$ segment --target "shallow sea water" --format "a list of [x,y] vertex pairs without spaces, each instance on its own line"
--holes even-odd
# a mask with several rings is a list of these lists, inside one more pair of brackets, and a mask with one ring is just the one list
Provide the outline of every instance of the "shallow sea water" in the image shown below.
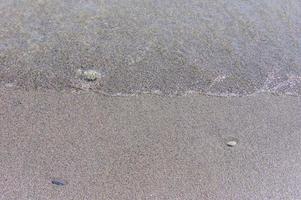
[[[228,0],[166,0],[162,1],[156,0],[89,0],[85,1],[77,0],[70,1],[52,0],[16,0],[0,1],[0,85],[14,85],[22,89],[89,90],[114,96],[133,95],[147,93],[166,95],[185,95],[193,93],[221,96],[239,96],[265,92],[278,94],[301,95],[301,1],[295,0],[288,1],[278,0],[240,0],[236,1]],[[79,70],[95,70],[101,75],[95,82],[87,82],[75,74]]]

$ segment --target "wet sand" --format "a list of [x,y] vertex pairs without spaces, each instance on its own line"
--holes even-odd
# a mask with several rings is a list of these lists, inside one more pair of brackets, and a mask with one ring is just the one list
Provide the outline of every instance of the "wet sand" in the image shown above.
[[[160,93],[170,95],[181,95],[191,91],[199,93],[226,96],[239,96],[261,92],[301,95],[301,0],[247,0],[184,0],[84,0],[63,1],[59,0],[1,0],[0,5],[0,85],[7,83],[15,84],[25,89],[34,89],[39,88],[60,90],[76,87],[82,88],[89,87],[112,95],[146,93]],[[87,85],[75,75],[78,69],[94,69],[103,76],[95,84]]]
[[[301,195],[299,187],[301,183],[301,101],[299,97],[283,96],[275,96],[263,94],[240,98],[238,97],[229,98],[194,95],[175,97],[168,97],[152,95],[143,95],[127,97],[110,97],[88,92],[27,91],[1,88],[0,105],[0,150],[1,154],[0,165],[0,200],[25,199],[35,200],[42,199],[48,200],[63,199],[106,199],[119,200],[147,199],[170,200],[207,199],[211,200],[230,199],[236,200],[247,199],[298,199]],[[229,147],[226,143],[232,140],[239,141],[235,146]],[[53,179],[66,185],[52,184]]]

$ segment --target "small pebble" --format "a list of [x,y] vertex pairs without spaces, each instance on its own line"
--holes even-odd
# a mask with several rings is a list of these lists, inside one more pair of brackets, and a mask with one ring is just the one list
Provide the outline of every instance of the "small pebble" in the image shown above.
[[86,70],[88,71],[84,71],[83,74],[84,79],[88,80],[89,81],[95,81],[97,79],[98,75],[98,73],[96,71],[92,70]]
[[58,186],[62,186],[66,185],[66,181],[61,179],[52,179],[51,183]]
[[235,147],[233,146],[237,145],[237,141],[233,140],[227,142],[227,146],[231,147]]
[[76,75],[82,78],[87,81],[95,81],[96,79],[100,77],[100,75],[97,71],[93,70],[85,70],[79,69],[76,71]]

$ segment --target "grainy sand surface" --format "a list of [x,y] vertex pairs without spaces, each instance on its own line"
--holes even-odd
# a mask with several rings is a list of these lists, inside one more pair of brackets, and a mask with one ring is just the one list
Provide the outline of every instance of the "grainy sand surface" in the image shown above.
[[299,200],[301,196],[301,51],[301,0],[0,0],[0,200],[195,200]]
[[[106,199],[119,200],[147,199],[194,200],[205,199],[214,200],[269,199],[278,200],[300,198],[301,170],[301,102],[300,97],[263,95],[227,98],[196,95],[177,97],[167,97],[152,95],[143,95],[128,97],[108,97],[88,92],[73,93],[49,91],[26,91],[1,88],[0,101],[0,155],[0,200],[37,200]],[[66,184],[61,187],[50,183],[53,179],[63,180]],[[226,143],[231,140],[239,141],[234,147],[228,147]]]

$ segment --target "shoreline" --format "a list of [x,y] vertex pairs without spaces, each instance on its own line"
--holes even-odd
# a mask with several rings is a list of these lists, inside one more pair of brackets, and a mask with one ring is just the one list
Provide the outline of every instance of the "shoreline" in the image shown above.
[[24,92],[45,93],[49,92],[52,93],[79,94],[93,94],[108,97],[126,97],[145,96],[143,95],[150,96],[157,96],[170,98],[183,97],[205,96],[206,97],[230,98],[241,98],[248,97],[265,96],[294,97],[298,98],[301,97],[299,94],[292,93],[286,92],[288,93],[279,93],[266,90],[262,90],[260,89],[252,93],[241,94],[231,93],[215,93],[189,90],[189,91],[182,92],[170,94],[166,94],[162,92],[157,90],[153,91],[137,91],[134,93],[108,93],[104,91],[98,90],[91,88],[81,88],[72,86],[65,89],[61,89],[61,90],[41,88],[35,89],[26,89],[19,87],[14,86],[16,85],[10,85],[6,86],[7,84],[1,87],[0,86],[0,91],[9,91]]

